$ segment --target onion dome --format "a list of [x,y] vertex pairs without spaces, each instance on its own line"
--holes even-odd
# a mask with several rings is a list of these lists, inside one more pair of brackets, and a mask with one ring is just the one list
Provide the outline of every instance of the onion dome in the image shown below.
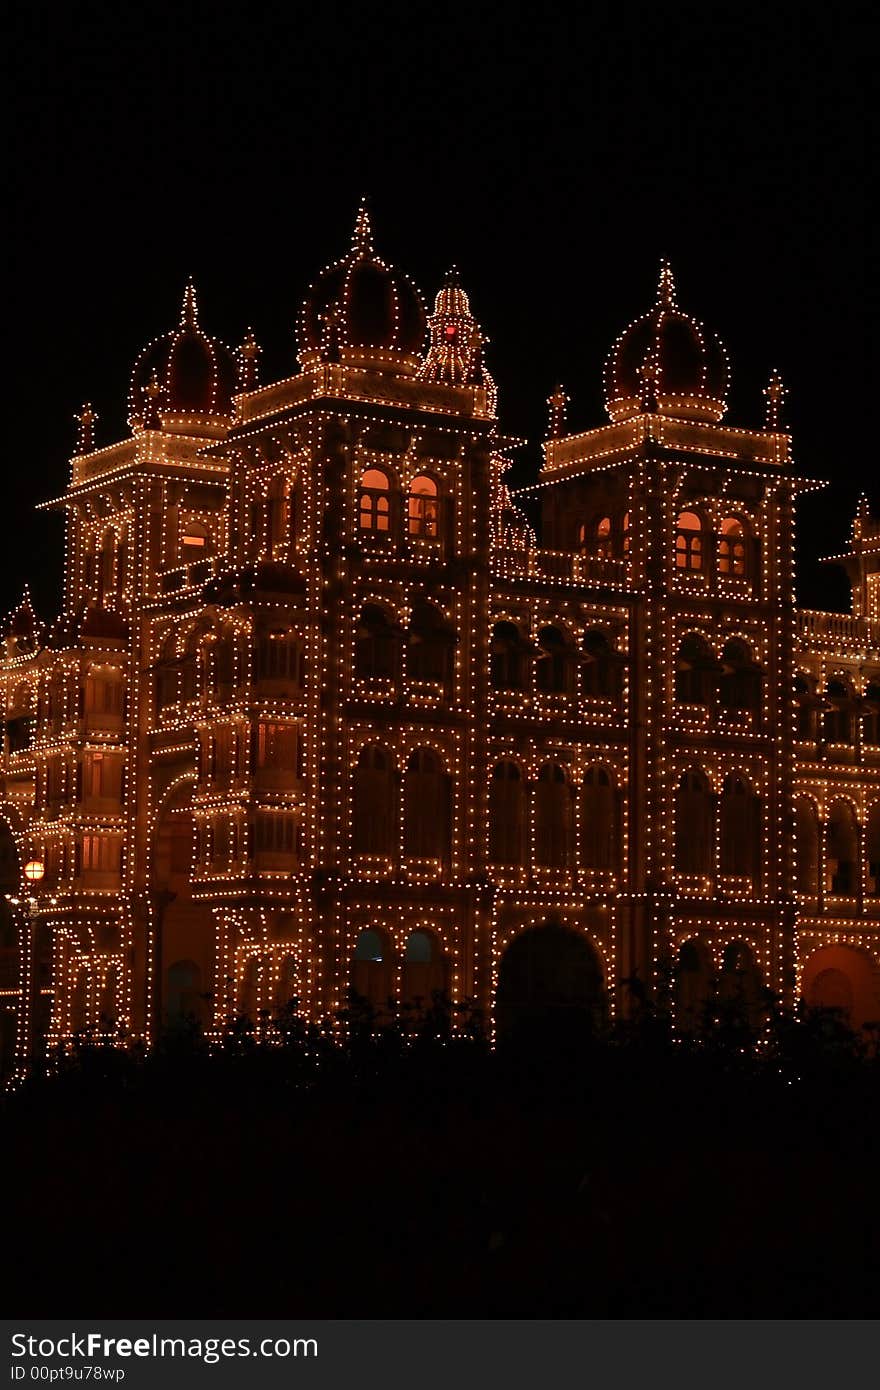
[[233,398],[239,383],[239,366],[234,353],[219,341],[206,335],[199,326],[195,289],[190,281],[184,294],[179,327],[154,341],[141,353],[134,367],[129,393],[128,418],[132,429],[161,429],[185,433],[217,433],[233,416]]
[[426,319],[424,305],[418,290],[406,275],[381,260],[374,252],[370,222],[365,205],[360,206],[351,246],[347,255],[323,271],[307,295],[299,320],[300,361],[307,367],[318,361],[344,361],[375,366],[387,365],[396,370],[415,371],[424,340]]
[[468,385],[485,387],[489,394],[490,408],[494,411],[497,393],[494,382],[484,364],[483,349],[488,340],[481,331],[471,312],[468,296],[461,285],[457,269],[453,266],[447,273],[444,283],[436,296],[433,314],[429,318],[430,346],[418,373],[422,379],[454,386]]
[[611,419],[617,423],[649,410],[676,418],[708,422],[719,422],[725,411],[729,374],[726,353],[719,340],[677,306],[672,271],[665,261],[661,267],[656,303],[648,313],[632,322],[616,340],[605,366],[605,403]]

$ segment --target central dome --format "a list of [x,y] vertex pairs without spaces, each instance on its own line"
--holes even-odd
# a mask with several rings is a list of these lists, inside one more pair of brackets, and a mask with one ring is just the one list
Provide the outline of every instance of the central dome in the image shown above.
[[611,419],[617,423],[649,410],[658,410],[669,417],[717,423],[725,412],[729,374],[726,353],[718,338],[677,306],[671,269],[663,262],[656,300],[650,311],[630,324],[614,343],[605,368],[605,403]]
[[418,290],[406,275],[379,259],[373,250],[371,228],[366,207],[360,207],[349,254],[322,272],[305,299],[300,318],[300,360],[306,367],[316,361],[343,360],[393,364],[397,370],[416,370],[426,331],[426,311]]

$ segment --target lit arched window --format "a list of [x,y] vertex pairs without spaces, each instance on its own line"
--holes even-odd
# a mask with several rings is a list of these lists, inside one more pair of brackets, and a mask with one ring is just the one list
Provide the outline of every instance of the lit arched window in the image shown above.
[[524,690],[526,677],[525,646],[521,634],[516,626],[509,622],[497,622],[492,629],[490,651],[490,666],[491,684],[495,690]]
[[737,518],[726,518],[721,522],[718,545],[718,573],[725,575],[744,576],[746,572],[746,537],[742,523]]
[[720,865],[722,874],[749,879],[754,886],[758,883],[760,866],[761,803],[745,779],[735,774],[726,776],[720,806]]
[[489,858],[493,863],[517,866],[522,865],[524,855],[525,793],[523,781],[519,767],[513,761],[502,761],[493,768],[489,792]]
[[616,790],[607,769],[595,766],[588,769],[585,775],[581,791],[581,844],[583,868],[609,872],[618,869],[618,823]]
[[762,698],[762,675],[753,658],[751,650],[746,642],[740,639],[732,639],[726,643],[722,653],[722,669],[719,685],[719,696],[722,707],[732,710],[749,710],[756,714],[760,714]]
[[438,534],[438,510],[439,506],[437,485],[430,477],[420,476],[413,479],[408,500],[408,530],[410,535],[425,538],[436,538]]
[[610,516],[602,516],[596,524],[597,555],[601,558],[610,558],[612,551],[612,521]]
[[361,530],[377,533],[388,533],[390,529],[390,485],[388,475],[379,469],[369,469],[362,474],[360,482],[359,507],[359,526]]
[[676,529],[676,551],[675,562],[677,568],[693,571],[703,570],[703,544],[702,533],[703,525],[701,517],[693,511],[683,511],[678,515]]
[[385,749],[370,746],[361,750],[354,774],[353,797],[353,849],[355,853],[386,855],[393,854],[396,847],[397,801],[397,777],[391,756]]
[[827,866],[826,870],[827,890],[834,895],[853,896],[858,892],[859,866],[858,826],[852,809],[847,803],[839,802],[832,808],[829,820],[827,836]]
[[571,788],[563,768],[556,764],[548,764],[541,769],[535,791],[535,863],[541,867],[562,869],[569,867],[572,857],[572,829],[573,825]]
[[622,536],[622,553],[625,555],[629,553],[630,547],[630,513],[628,511],[623,515],[621,528]]
[[396,679],[399,669],[401,634],[399,628],[391,621],[385,611],[377,605],[367,604],[361,613],[355,636],[355,668],[358,678],[364,680]]
[[558,627],[550,626],[541,629],[538,635],[538,642],[541,649],[536,662],[536,682],[538,690],[544,693],[566,694],[571,690],[573,667],[573,650],[565,635]]
[[406,768],[404,790],[404,852],[408,857],[437,860],[448,863],[451,846],[451,783],[439,758],[432,750],[423,748],[413,751]]
[[713,704],[716,688],[716,662],[708,642],[701,635],[692,633],[684,638],[678,650],[675,677],[675,697],[678,704],[707,706]]
[[708,875],[713,872],[714,839],[714,798],[707,777],[699,769],[689,769],[682,774],[676,794],[675,817],[675,868],[683,873]]

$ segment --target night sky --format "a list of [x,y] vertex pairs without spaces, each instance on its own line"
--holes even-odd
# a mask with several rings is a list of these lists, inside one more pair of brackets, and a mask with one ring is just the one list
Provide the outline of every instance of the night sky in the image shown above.
[[377,250],[411,274],[430,300],[448,263],[458,263],[476,315],[491,339],[488,361],[499,385],[502,427],[530,440],[517,459],[516,482],[534,480],[548,392],[560,377],[572,396],[571,427],[602,424],[601,369],[613,337],[652,302],[660,257],[673,262],[680,304],[720,334],[732,360],[731,423],[760,425],[769,368],[783,372],[799,471],[834,481],[801,505],[801,597],[813,606],[847,607],[847,585],[812,559],[844,548],[860,490],[879,503],[870,414],[877,360],[868,341],[869,62],[868,7],[832,7],[608,4],[564,7],[258,5],[227,14],[219,5],[20,5],[7,30],[13,72],[9,80],[7,315],[12,362],[8,375],[6,465],[8,511],[0,603],[7,610],[29,576],[43,617],[57,610],[63,547],[61,522],[32,508],[65,488],[75,411],[86,398],[99,410],[98,443],[121,435],[131,363],[146,341],[174,326],[186,277],[195,277],[204,329],[235,345],[251,324],[264,348],[262,380],[289,374],[295,362],[294,326],[303,295],[317,270],[346,250],[359,196],[370,196]]

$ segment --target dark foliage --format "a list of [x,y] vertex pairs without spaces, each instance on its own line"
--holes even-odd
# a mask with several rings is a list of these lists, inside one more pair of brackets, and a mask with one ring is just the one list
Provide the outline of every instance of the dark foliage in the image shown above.
[[172,1031],[149,1057],[85,1044],[4,1101],[8,1224],[7,1268],[15,1274],[6,1304],[11,1314],[137,1316],[855,1317],[877,1312],[878,1210],[874,1193],[878,1147],[877,1054],[832,1015],[791,1016],[773,1010],[757,1044],[738,1018],[713,1017],[690,1039],[675,1038],[665,1008],[651,1006],[636,987],[637,1017],[608,1031],[546,1020],[490,1049],[472,1010],[454,1018],[441,1001],[382,1026],[363,1001],[353,1000],[342,1031],[304,1026],[292,1007],[255,1030],[247,1020],[233,1021],[222,1044],[205,1042],[194,1028]]

